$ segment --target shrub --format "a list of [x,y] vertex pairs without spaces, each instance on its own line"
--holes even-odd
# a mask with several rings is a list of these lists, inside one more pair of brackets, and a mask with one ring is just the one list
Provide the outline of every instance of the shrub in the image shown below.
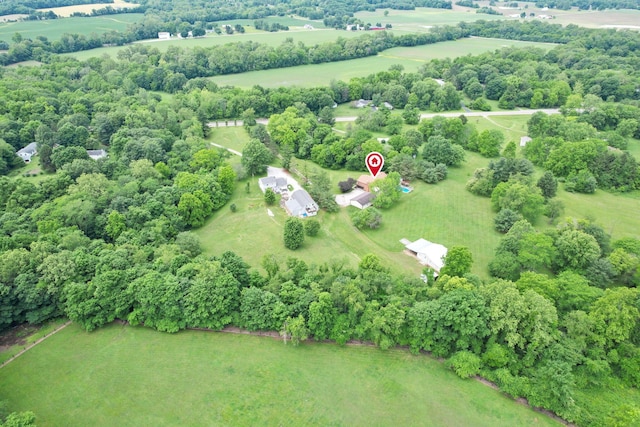
[[237,206],[235,204],[231,204],[230,207],[231,212],[236,212],[237,210]]
[[313,237],[317,235],[320,229],[320,224],[318,220],[314,219],[308,219],[304,224],[304,229],[307,236]]
[[264,194],[264,198],[265,202],[267,205],[271,205],[275,204],[276,200],[276,195],[274,191],[270,188],[267,188]]
[[357,181],[350,177],[345,181],[340,181],[338,184],[341,192],[344,193],[351,191],[353,187]]
[[582,193],[591,194],[595,192],[597,186],[597,182],[595,178],[591,173],[586,170],[582,170],[576,174],[572,173],[567,177],[565,185],[565,190],[569,192],[575,192]]
[[284,227],[284,243],[285,247],[289,249],[294,250],[298,249],[303,244],[304,240],[304,226],[302,222],[299,218],[293,217],[289,217],[286,221]]
[[506,233],[510,230],[514,223],[518,221],[523,219],[522,215],[512,210],[507,208],[508,209],[502,209],[496,216],[494,220],[494,225],[496,230],[502,233]]
[[477,375],[480,369],[481,361],[478,356],[468,351],[459,351],[452,356],[447,362],[447,366],[455,372],[460,378],[468,378]]
[[351,216],[353,223],[358,229],[368,228],[373,229],[377,229],[381,225],[382,217],[381,213],[376,209],[370,206],[369,208],[353,212]]

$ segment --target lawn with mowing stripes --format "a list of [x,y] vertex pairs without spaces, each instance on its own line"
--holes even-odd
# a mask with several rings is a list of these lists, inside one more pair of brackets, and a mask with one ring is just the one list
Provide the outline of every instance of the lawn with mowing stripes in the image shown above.
[[304,344],[294,347],[272,338],[197,331],[164,334],[148,329],[112,324],[89,334],[74,324],[54,335],[0,370],[0,395],[12,410],[33,410],[37,415],[38,426],[246,426],[304,425],[309,426],[380,426],[403,425],[458,426],[557,426],[557,422],[514,402],[500,393],[474,380],[461,380],[437,361],[424,355],[412,355],[405,350],[382,351],[372,347],[341,347],[331,344]]

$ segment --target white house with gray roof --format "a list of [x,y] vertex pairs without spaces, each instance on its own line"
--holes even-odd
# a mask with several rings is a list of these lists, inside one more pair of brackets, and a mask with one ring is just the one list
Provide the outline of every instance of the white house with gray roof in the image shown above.
[[319,209],[318,205],[304,189],[300,189],[293,192],[290,197],[285,203],[285,207],[289,215],[303,218],[316,215]]
[[37,154],[37,146],[36,142],[32,142],[23,148],[17,151],[16,154],[17,155],[22,158],[25,163],[30,163],[32,157]]
[[97,150],[87,150],[88,155],[91,159],[96,160],[107,157],[107,153],[104,149],[101,149]]
[[267,188],[271,188],[274,192],[279,194],[287,191],[288,187],[287,178],[279,176],[278,177],[274,176],[270,176],[259,179],[259,185],[262,192],[265,192]]

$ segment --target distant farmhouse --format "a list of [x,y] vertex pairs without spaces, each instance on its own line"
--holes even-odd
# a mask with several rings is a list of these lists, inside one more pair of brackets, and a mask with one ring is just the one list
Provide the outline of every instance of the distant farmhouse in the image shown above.
[[438,274],[444,265],[444,258],[447,253],[447,248],[441,244],[433,243],[421,238],[413,242],[404,239],[400,241],[405,245],[405,252],[417,258],[421,264],[425,265],[433,269]]
[[170,40],[171,36],[172,35],[168,32],[158,32],[158,39],[163,40]]
[[299,217],[315,216],[319,209],[318,205],[304,189],[298,189],[292,193],[290,198],[285,203],[285,207],[289,215]]
[[97,150],[87,150],[88,155],[91,159],[96,160],[107,157],[107,153],[104,149],[101,149]]
[[[370,106],[375,110],[378,108],[374,105],[372,100],[359,99],[352,104],[356,108],[364,108]],[[383,106],[390,110],[394,109],[393,105],[385,101],[385,102],[382,103]]]
[[23,148],[17,151],[16,154],[17,155],[22,158],[25,163],[30,163],[32,157],[36,155],[37,153],[37,146],[36,142],[32,142]]

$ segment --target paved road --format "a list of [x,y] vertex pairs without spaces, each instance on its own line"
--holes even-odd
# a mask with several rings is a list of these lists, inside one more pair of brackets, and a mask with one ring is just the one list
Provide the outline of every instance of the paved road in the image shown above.
[[[421,114],[421,119],[429,119],[436,116],[449,117],[458,117],[461,115],[468,117],[477,117],[500,116],[529,115],[531,115],[537,112],[543,112],[547,114],[558,114],[560,113],[559,109],[529,109],[525,110],[500,111],[478,112],[458,112],[436,113],[429,113]],[[352,122],[356,120],[358,116],[352,116],[348,117],[335,117],[336,122]]]
[[[475,112],[457,112],[435,113],[425,113],[420,115],[421,119],[429,119],[436,116],[449,117],[458,117],[463,114],[467,117],[479,117],[502,116],[531,115],[537,112],[543,112],[547,114],[560,114],[560,109],[522,109],[524,110],[500,111],[493,111],[483,112],[479,111]],[[355,122],[358,116],[348,116],[344,117],[336,117],[335,122]],[[242,126],[242,124],[239,120],[237,125],[230,121],[223,126]],[[268,124],[268,119],[257,119],[257,122],[264,125]],[[217,122],[209,122],[206,126],[213,127],[217,127]]]

